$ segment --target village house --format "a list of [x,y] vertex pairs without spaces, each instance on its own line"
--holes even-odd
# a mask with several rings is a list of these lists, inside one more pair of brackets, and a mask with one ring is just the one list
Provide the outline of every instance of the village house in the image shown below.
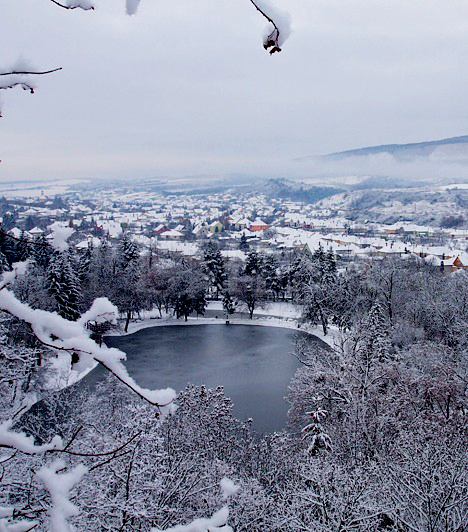
[[217,233],[222,232],[224,228],[223,224],[218,220],[216,220],[209,225],[209,231],[214,234]]
[[181,232],[174,229],[172,230],[167,230],[159,234],[159,239],[164,240],[168,240],[175,241],[182,240],[184,236],[182,232]]
[[200,223],[202,224],[197,224],[193,230],[192,233],[195,237],[196,238],[205,238],[209,233],[210,235],[210,230],[207,224],[205,223]]
[[254,222],[253,221],[249,227],[248,226],[249,231],[254,232],[263,231],[269,229],[269,225],[264,222],[260,219],[256,219]]
[[443,271],[453,272],[459,270],[464,269],[468,269],[468,264],[466,267],[463,263],[459,257],[459,256],[456,257],[444,260],[441,261],[440,265],[440,269]]

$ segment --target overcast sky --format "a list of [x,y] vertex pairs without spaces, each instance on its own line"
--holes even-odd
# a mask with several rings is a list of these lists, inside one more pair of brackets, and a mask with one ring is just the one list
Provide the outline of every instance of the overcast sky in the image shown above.
[[460,0],[276,0],[275,5],[291,14],[293,32],[280,53],[270,57],[261,45],[265,22],[248,0],[142,0],[136,16],[125,15],[124,0],[95,0],[98,8],[93,12],[66,11],[45,0],[0,0],[0,61],[4,69],[23,57],[39,70],[63,66],[63,71],[39,79],[36,94],[32,95],[19,89],[1,91],[3,117],[0,121],[0,180],[91,177],[129,178],[228,173],[306,177],[310,170],[293,159],[377,144],[414,142],[468,134],[468,1]]

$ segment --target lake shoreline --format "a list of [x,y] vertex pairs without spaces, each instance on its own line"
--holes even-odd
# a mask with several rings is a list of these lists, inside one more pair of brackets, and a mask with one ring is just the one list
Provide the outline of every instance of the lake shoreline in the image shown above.
[[[246,313],[236,313],[229,317],[229,325],[250,325],[294,329],[315,336],[333,348],[339,332],[336,326],[330,326],[328,334],[324,335],[321,326],[313,326],[300,323],[300,308],[284,302],[272,303],[265,309],[259,309],[254,312],[253,319],[249,319]],[[218,317],[189,317],[187,321],[175,318],[171,313],[159,317],[159,311],[153,311],[146,313],[142,313],[142,318],[130,322],[127,333],[122,330],[106,336],[125,336],[149,327],[176,326],[188,326],[218,324],[226,324],[226,319],[223,313],[221,300],[208,303],[207,312],[219,311]]]

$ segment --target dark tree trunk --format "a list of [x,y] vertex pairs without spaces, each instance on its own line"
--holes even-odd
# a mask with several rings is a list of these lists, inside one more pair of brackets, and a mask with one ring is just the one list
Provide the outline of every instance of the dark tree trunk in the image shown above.
[[132,313],[131,311],[127,311],[127,316],[124,331],[127,332],[128,332],[128,328]]

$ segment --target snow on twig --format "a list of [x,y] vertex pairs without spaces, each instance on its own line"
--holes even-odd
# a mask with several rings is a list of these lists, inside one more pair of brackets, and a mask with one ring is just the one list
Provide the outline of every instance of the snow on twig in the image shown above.
[[17,433],[10,430],[13,424],[11,419],[0,424],[0,447],[7,447],[16,449],[27,454],[41,454],[51,450],[58,450],[62,448],[62,440],[59,436],[55,436],[50,443],[36,446],[32,437],[22,433]]
[[89,0],[65,0],[64,2],[60,2],[57,0],[52,0],[50,1],[61,8],[74,10],[72,9],[93,10],[95,5]]
[[141,0],[126,0],[126,13],[131,16],[132,15],[134,15],[137,11],[140,1]]
[[59,459],[37,471],[36,476],[41,480],[51,497],[51,506],[49,510],[50,520],[49,532],[66,532],[70,530],[67,518],[78,515],[79,511],[78,507],[69,501],[69,493],[74,486],[79,483],[88,470],[82,463],[68,472],[59,474],[59,471],[65,468],[65,462]]
[[34,521],[17,521],[13,522],[14,515],[15,509],[12,507],[0,507],[0,532],[28,532],[32,530],[36,527],[38,523]]
[[281,47],[291,33],[291,19],[289,14],[280,10],[269,0],[249,0],[253,5],[269,23],[264,36],[264,47],[266,50],[270,49],[270,55],[276,52],[281,52]]
[[67,227],[58,227],[54,229],[52,235],[52,239],[50,243],[53,248],[58,251],[62,252],[68,250],[69,246],[66,240],[75,232],[73,228]]
[[[166,529],[164,532],[207,532],[208,530],[211,532],[233,532],[231,527],[226,525],[229,514],[229,510],[228,506],[224,506],[209,518],[199,518],[186,525],[178,525],[169,529]],[[150,532],[163,532],[162,530],[153,527]]]
[[[233,530],[227,523],[229,515],[229,507],[225,505],[216,512],[209,518],[199,518],[186,525],[177,525],[173,527],[164,531],[166,532],[233,532]],[[223,500],[227,500],[232,495],[238,491],[239,486],[235,485],[233,481],[226,477],[224,477],[220,482],[220,486]],[[161,530],[153,527],[150,532],[164,532]]]

